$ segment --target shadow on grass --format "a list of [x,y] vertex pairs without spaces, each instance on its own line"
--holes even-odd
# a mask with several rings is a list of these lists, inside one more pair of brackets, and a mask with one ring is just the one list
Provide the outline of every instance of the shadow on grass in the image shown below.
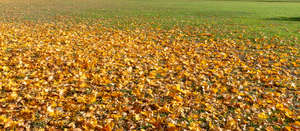
[[231,1],[246,2],[265,2],[276,3],[280,2],[285,3],[300,3],[300,0],[242,0],[244,1],[238,0],[213,0],[216,1]]
[[299,21],[300,23],[300,17],[279,17],[275,18],[269,18],[265,20],[271,20],[284,21]]
[[300,1],[286,0],[259,0],[255,2],[292,2],[296,3],[300,2]]

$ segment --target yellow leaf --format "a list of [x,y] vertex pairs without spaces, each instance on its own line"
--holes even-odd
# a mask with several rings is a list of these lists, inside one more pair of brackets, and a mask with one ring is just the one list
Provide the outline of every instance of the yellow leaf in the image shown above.
[[96,102],[97,98],[94,94],[89,100],[90,103],[92,103]]
[[80,80],[84,81],[84,80],[88,79],[87,78],[86,74],[84,74],[80,73],[83,75],[80,75]]
[[85,88],[89,86],[88,85],[86,82],[82,82],[80,85],[81,88]]
[[237,124],[236,120],[235,120],[231,117],[226,118],[228,119],[226,125],[226,127],[231,129],[235,129]]
[[140,115],[139,114],[135,114],[135,120],[139,121],[140,119]]
[[11,100],[15,100],[18,96],[19,95],[15,92],[13,92],[13,93],[9,95],[8,99]]
[[3,66],[2,69],[2,70],[7,72],[8,71],[11,69],[7,66]]
[[179,129],[177,129],[175,124],[169,122],[168,125],[167,131],[177,131]]
[[156,70],[152,70],[149,74],[149,78],[156,78],[157,71]]
[[115,119],[118,119],[122,117],[122,116],[118,114],[114,114],[111,116]]
[[175,127],[175,124],[171,123],[168,123],[168,127]]
[[85,103],[85,98],[81,96],[78,96],[77,98],[77,102],[81,103]]
[[103,129],[105,131],[112,131],[112,126],[113,128],[114,124],[115,123],[111,122],[108,124],[107,123]]
[[269,117],[264,113],[259,113],[258,116],[258,118],[263,119],[267,119]]
[[182,99],[181,97],[176,95],[175,98],[177,101],[182,102],[183,101],[183,97]]
[[55,116],[55,113],[51,106],[48,106],[47,109],[49,115],[51,116]]
[[217,88],[212,88],[213,93],[215,94],[219,91],[218,90]]
[[167,105],[164,105],[160,110],[160,111],[165,112],[167,112],[172,113],[172,112]]
[[181,89],[180,84],[175,84],[177,85],[173,86],[173,89],[180,92],[185,94],[186,92],[185,91]]
[[284,112],[285,110],[285,115],[290,118],[292,118],[293,112],[286,108],[285,108]]
[[6,123],[9,119],[8,119],[3,115],[1,115],[0,118],[0,122]]

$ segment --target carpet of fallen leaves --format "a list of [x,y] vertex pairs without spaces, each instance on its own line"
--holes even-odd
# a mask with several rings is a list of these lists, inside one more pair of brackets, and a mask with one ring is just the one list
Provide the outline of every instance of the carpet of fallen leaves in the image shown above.
[[300,125],[299,118],[299,47],[283,44],[276,44],[279,38],[267,41],[263,39],[248,40],[213,39],[213,34],[204,33],[194,27],[163,29],[146,26],[128,29],[119,29],[85,22],[75,24],[66,22],[56,23],[10,23],[0,23],[0,128],[17,129],[57,129],[72,128],[78,130],[149,130],[157,129],[180,130],[204,130],[208,129],[217,130],[225,129],[238,130],[257,130],[264,129],[269,131],[277,129],[298,130]]

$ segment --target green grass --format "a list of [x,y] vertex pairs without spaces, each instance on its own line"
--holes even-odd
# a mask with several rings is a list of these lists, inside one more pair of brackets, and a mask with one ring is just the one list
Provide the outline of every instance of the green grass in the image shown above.
[[278,36],[283,38],[296,40],[300,38],[300,0],[109,0],[111,1],[103,0],[5,0],[0,2],[0,10],[2,18],[10,18],[15,17],[22,20],[51,20],[57,16],[68,16],[82,20],[83,19],[110,19],[110,24],[114,25],[118,23],[121,25],[129,25],[133,22],[138,23],[150,22],[159,23],[160,26],[167,27],[171,27],[175,24],[180,25],[189,25],[201,27],[203,28],[203,32],[208,32],[221,37],[242,37],[252,39],[259,37],[268,37]]

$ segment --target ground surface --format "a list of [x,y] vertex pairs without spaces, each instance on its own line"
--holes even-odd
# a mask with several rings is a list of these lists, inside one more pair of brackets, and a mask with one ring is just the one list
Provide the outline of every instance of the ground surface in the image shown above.
[[94,0],[1,0],[0,5],[1,18],[0,25],[0,128],[21,129],[61,129],[68,128],[88,130],[150,130],[157,129],[180,130],[219,130],[224,129],[247,130],[299,130],[299,24],[300,1],[295,0],[285,1],[281,0],[275,1],[268,0],[258,1],[241,1],[235,0],[231,1],[177,0],[166,0],[162,1],[154,0],[116,0],[110,1]]
[[20,0],[2,0],[0,4],[1,8],[0,8],[2,16],[7,17],[16,17],[23,20],[33,20],[40,19],[52,20],[57,16],[65,15],[66,16],[78,17],[78,19],[87,18],[111,18],[118,17],[118,19],[113,19],[111,23],[114,25],[119,22],[128,26],[132,21],[129,17],[134,16],[143,19],[135,21],[142,23],[146,21],[151,22],[155,21],[166,26],[172,26],[176,23],[182,25],[186,24],[199,25],[218,36],[238,37],[238,35],[242,35],[247,38],[268,37],[276,35],[283,36],[292,39],[299,36],[300,27],[299,22],[300,3],[299,0],[279,0],[275,1],[269,0],[262,0],[258,1],[254,0],[179,0],[115,0],[108,1],[102,0],[85,0],[83,3],[82,0]]

